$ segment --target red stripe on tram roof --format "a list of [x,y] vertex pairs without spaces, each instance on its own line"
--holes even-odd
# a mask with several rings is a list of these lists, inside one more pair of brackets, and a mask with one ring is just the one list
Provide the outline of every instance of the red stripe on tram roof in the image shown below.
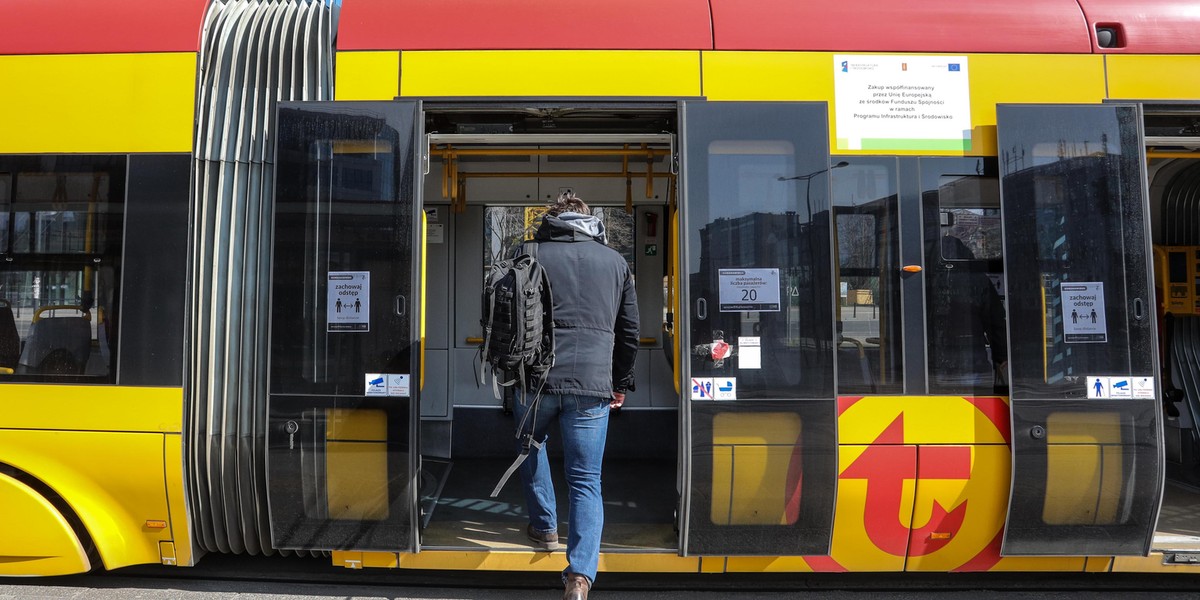
[[337,44],[339,50],[601,49],[690,50],[712,48],[712,34],[709,7],[707,0],[607,0],[600,2],[585,0],[343,0]]
[[0,1],[0,54],[74,54],[197,51],[207,0],[106,0],[102,1],[58,0]]
[[845,0],[819,3],[790,0],[711,0],[714,29],[714,47],[719,50],[793,50],[863,52],[928,52],[1087,53],[1091,51],[1090,39],[1082,12],[1076,0],[1040,0],[1036,2],[1014,2],[1010,0]]

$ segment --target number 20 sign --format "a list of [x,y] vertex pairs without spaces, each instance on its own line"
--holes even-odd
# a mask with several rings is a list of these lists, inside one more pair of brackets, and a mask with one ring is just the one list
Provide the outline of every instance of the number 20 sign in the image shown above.
[[718,269],[719,307],[720,312],[774,312],[780,310],[780,286],[779,269]]

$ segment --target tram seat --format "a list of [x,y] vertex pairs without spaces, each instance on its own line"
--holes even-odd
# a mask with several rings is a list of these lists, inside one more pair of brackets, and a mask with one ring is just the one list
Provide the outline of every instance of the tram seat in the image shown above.
[[75,375],[84,373],[91,350],[91,325],[90,318],[85,312],[82,316],[42,317],[35,316],[19,360],[17,372],[27,374]]
[[878,357],[878,347],[868,347],[860,340],[842,336],[839,341],[838,351],[839,379],[839,387],[864,392],[873,391],[875,385],[872,355]]
[[0,367],[15,370],[21,353],[21,346],[19,334],[16,325],[13,311],[9,302],[5,300],[0,300]]

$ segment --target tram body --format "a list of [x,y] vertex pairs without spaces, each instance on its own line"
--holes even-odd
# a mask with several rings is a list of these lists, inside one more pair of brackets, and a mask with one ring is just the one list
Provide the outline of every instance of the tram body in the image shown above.
[[487,497],[513,452],[510,401],[475,383],[483,269],[531,230],[546,200],[569,188],[593,204],[635,272],[643,322],[637,388],[611,423],[604,479],[608,506],[602,572],[1198,572],[1200,355],[1191,332],[1198,238],[1193,200],[1200,187],[1200,16],[1183,0],[866,3],[818,7],[780,0],[687,0],[553,4],[459,0],[451,2],[184,0],[95,4],[58,0],[0,7],[0,486],[0,575],[58,575],[141,564],[194,565],[207,553],[329,552],[334,564],[354,568],[561,570],[565,557],[528,548],[517,485]]

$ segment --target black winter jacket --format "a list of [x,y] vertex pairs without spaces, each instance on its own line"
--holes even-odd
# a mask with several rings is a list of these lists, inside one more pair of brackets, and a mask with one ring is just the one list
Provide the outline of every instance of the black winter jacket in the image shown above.
[[640,334],[638,307],[633,278],[624,257],[604,244],[603,226],[594,216],[564,213],[557,217],[546,215],[534,238],[538,241],[537,258],[547,272],[553,296],[555,359],[544,388],[546,392],[610,398],[614,391],[623,392],[634,389],[634,366]]

